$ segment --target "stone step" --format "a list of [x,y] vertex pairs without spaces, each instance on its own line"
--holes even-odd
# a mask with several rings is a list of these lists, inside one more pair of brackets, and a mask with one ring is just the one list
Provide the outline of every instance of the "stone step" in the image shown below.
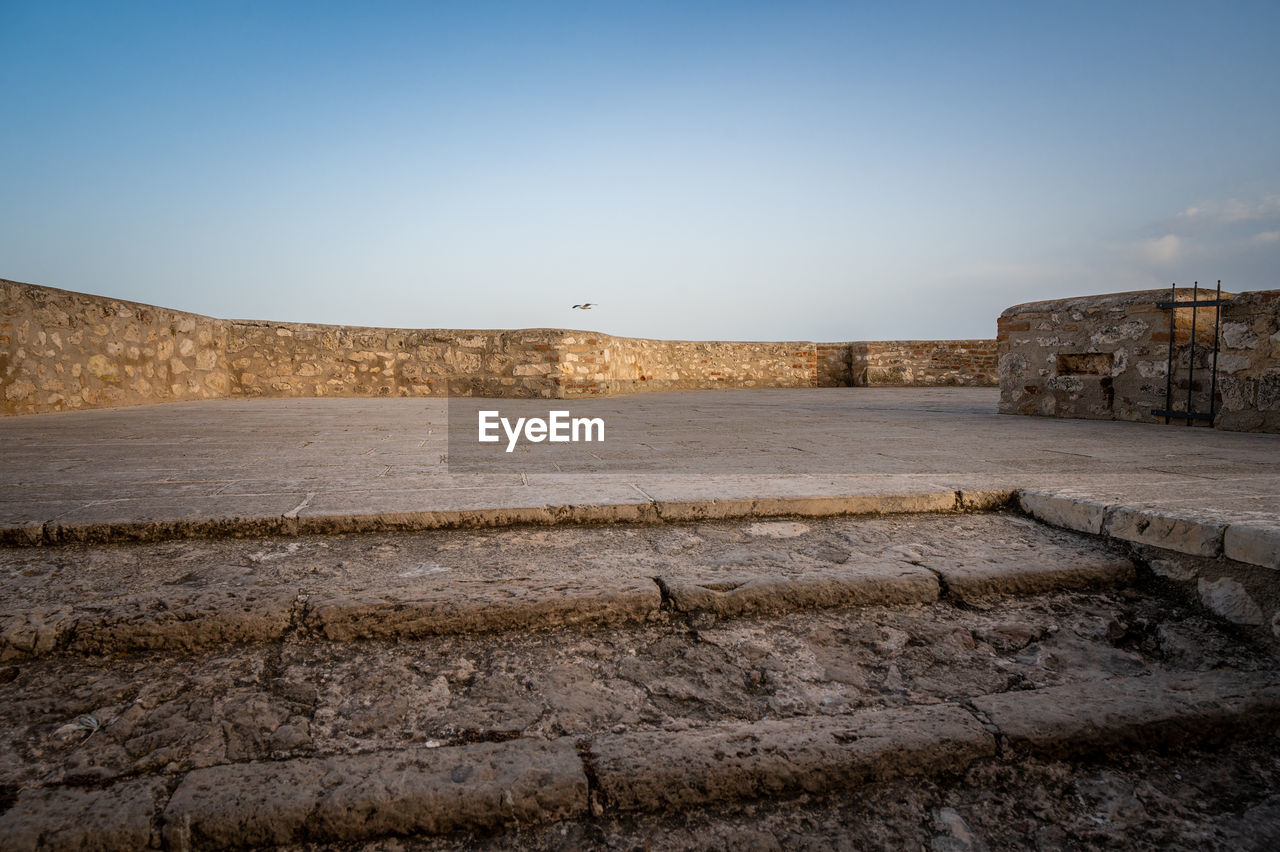
[[40,788],[23,790],[0,819],[0,833],[9,849],[137,849],[158,838],[170,849],[221,849],[309,842],[353,842],[391,835],[433,835],[636,811],[665,811],[715,803],[807,793],[821,795],[889,778],[954,774],[978,763],[1009,761],[1024,749],[1074,754],[1214,742],[1273,730],[1280,719],[1280,676],[1238,672],[1203,672],[1124,678],[984,696],[953,703],[867,710],[840,716],[807,716],[747,723],[720,723],[673,731],[637,731],[588,737],[515,740],[433,748],[419,747],[342,756],[225,764],[191,771],[179,778],[135,778],[96,789]]
[[0,662],[54,653],[103,654],[153,650],[195,651],[248,643],[417,637],[475,632],[599,627],[638,623],[666,617],[665,612],[726,617],[830,607],[915,604],[1127,585],[1136,575],[1131,560],[1111,546],[1012,515],[914,516],[557,529],[514,528],[485,533],[445,532],[380,535],[1,550]]
[[972,696],[1134,676],[1233,668],[1266,673],[1276,666],[1195,608],[1126,589],[998,597],[979,601],[857,606],[716,618],[703,613],[604,627],[462,633],[409,638],[290,641],[227,646],[201,652],[156,651],[129,655],[47,655],[0,667],[0,792],[34,783],[59,786],[107,783],[131,776],[189,771],[231,762],[309,757],[521,738],[588,737],[614,730],[672,730],[719,721],[757,722],[794,716],[839,715],[871,708],[950,703]]
[[294,509],[282,514],[224,513],[178,508],[161,499],[140,507],[135,500],[114,511],[109,500],[101,500],[80,509],[96,519],[0,522],[0,546],[27,547],[204,539],[490,529],[520,525],[567,526],[590,524],[685,522],[739,519],[768,519],[787,516],[812,518],[934,512],[957,513],[994,510],[1010,504],[1017,492],[1010,488],[958,490],[939,489],[888,491],[877,488],[868,493],[849,493],[831,488],[779,485],[775,496],[758,496],[758,483],[749,490],[756,496],[723,496],[724,484],[712,482],[712,487],[692,490],[718,492],[717,496],[685,499],[630,499],[612,503],[620,490],[635,498],[641,493],[625,484],[599,499],[576,502],[519,502],[529,497],[511,489],[474,503],[445,487],[424,500],[439,507],[421,507],[422,496],[395,510],[333,513],[306,509],[310,496]]

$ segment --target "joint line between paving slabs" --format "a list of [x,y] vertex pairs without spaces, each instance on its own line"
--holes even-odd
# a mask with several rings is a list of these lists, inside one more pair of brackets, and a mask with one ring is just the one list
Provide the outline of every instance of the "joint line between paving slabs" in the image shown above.
[[652,503],[656,504],[656,499],[650,495],[638,485],[634,483],[629,483],[632,488],[633,488],[649,501]]
[[312,499],[316,496],[317,492],[311,490],[300,503],[282,516],[287,519],[296,519],[300,511],[309,505]]

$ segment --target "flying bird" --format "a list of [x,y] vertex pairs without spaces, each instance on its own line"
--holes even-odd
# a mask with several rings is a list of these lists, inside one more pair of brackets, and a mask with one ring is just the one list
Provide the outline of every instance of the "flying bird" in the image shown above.
[[599,303],[587,303],[573,305],[571,309],[575,309],[590,310]]

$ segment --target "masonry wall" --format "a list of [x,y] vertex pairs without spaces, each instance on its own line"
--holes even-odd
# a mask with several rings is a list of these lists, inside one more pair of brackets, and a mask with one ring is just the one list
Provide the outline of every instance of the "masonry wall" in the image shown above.
[[0,411],[11,415],[87,407],[96,407],[224,397],[230,391],[230,378],[224,354],[229,325],[225,321],[138,303],[0,280]]
[[[1008,308],[998,320],[999,368],[1002,413],[1155,422],[1164,422],[1151,411],[1164,408],[1167,384],[1172,386],[1173,408],[1185,411],[1189,394],[1194,411],[1209,411],[1212,380],[1213,309],[1198,309],[1193,329],[1191,308],[1174,311],[1172,379],[1167,372],[1171,313],[1156,304],[1169,299],[1171,290],[1163,289],[1029,303]],[[1222,308],[1216,394],[1219,428],[1256,431],[1280,431],[1280,339],[1277,335],[1280,290],[1222,296],[1229,301]],[[1192,289],[1177,289],[1177,300],[1191,300]],[[1194,378],[1191,373],[1193,333],[1195,339]]]
[[1280,290],[1248,292],[1238,295],[1223,309],[1218,386],[1220,412],[1216,425],[1227,430],[1280,432]]
[[728,388],[780,388],[813,387],[818,385],[816,344],[803,342],[724,342],[651,340],[590,334],[567,337],[564,341],[561,385],[564,396],[599,395],[647,391]]
[[974,340],[922,341],[890,341],[858,342],[850,344],[851,383],[855,386],[996,386],[998,353],[995,340]]
[[[831,387],[856,385],[855,364],[874,352],[877,368],[894,380],[871,384],[979,384],[983,341],[858,343],[665,341],[559,329],[482,330],[378,328],[217,319],[126,301],[0,280],[0,414],[21,414],[107,406],[228,397],[403,396],[568,397],[685,389]],[[894,371],[893,358],[908,359],[907,367]]]
[[559,367],[557,348],[561,331],[540,329],[509,331],[480,330],[402,329],[237,321],[230,323],[226,349],[231,378],[231,395],[284,397],[349,396],[428,396],[467,395],[509,397],[547,397],[555,395],[552,377]]

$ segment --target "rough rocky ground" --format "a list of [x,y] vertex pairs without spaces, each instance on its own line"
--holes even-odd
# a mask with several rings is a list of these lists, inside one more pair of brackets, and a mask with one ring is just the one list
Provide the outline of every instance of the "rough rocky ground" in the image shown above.
[[802,796],[776,801],[755,801],[683,813],[575,821],[508,831],[499,835],[424,839],[392,838],[361,844],[309,844],[293,850],[359,850],[363,852],[506,852],[510,850],[663,850],[735,852],[739,850],[931,850],[937,852],[990,849],[1037,850],[1113,849],[1136,850],[1275,850],[1280,842],[1280,750],[1255,741],[1212,750],[1189,749],[1176,753],[1132,753],[1111,760],[1059,761],[1025,758],[1015,762],[980,762],[958,777],[883,782],[821,797]]
[[[608,760],[631,766],[646,741],[689,754],[738,723],[748,732],[825,730],[823,720],[926,719],[927,708],[960,715],[982,738],[983,696],[1101,695],[1119,685],[1231,676],[1270,690],[1280,665],[1223,623],[1146,585],[1125,551],[1009,513],[911,516],[204,541],[0,551],[4,662],[0,677],[0,825],[16,848],[75,848],[86,803],[129,790],[143,829],[115,844],[215,845],[237,835],[271,845],[313,838],[320,848],[728,848],[1245,848],[1280,818],[1280,756],[1272,714],[1226,710],[1238,699],[1211,697],[1169,722],[1132,724],[1115,750],[1076,734],[1051,734],[1052,748],[1019,748],[1012,725],[986,746],[905,780],[883,760],[857,783],[809,783],[794,772],[827,772],[830,756],[765,773],[756,787],[698,781],[676,808],[641,782],[635,808],[608,775]],[[450,755],[474,745],[500,768],[511,747],[581,777],[582,811],[531,805],[527,816],[439,823],[447,837],[426,838],[422,819],[370,828],[346,810],[324,831],[313,804],[300,805],[296,831],[283,804],[268,802],[265,834],[233,820],[226,836],[199,814],[246,807],[218,797],[229,787],[277,790],[282,771],[299,790],[322,789],[408,755]],[[461,762],[447,772],[460,788],[484,780]],[[395,784],[365,799],[395,811]],[[1087,703],[1068,722],[1088,728]],[[195,813],[195,834],[173,821]]]

